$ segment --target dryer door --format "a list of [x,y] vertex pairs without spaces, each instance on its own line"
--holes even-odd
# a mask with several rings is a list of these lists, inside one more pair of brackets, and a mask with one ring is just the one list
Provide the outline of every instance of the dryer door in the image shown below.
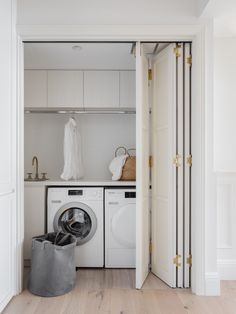
[[112,218],[111,225],[111,231],[113,235],[113,236],[119,244],[127,248],[135,248],[136,244],[136,236],[135,229],[136,227],[135,222],[136,208],[135,203],[130,203],[123,206],[117,211],[116,212]]
[[89,241],[94,235],[97,229],[97,219],[95,214],[91,208],[85,204],[78,202],[71,202],[61,207],[58,211],[54,218],[54,222],[53,223],[55,232],[61,231],[72,234],[77,237],[77,245],[81,245]]

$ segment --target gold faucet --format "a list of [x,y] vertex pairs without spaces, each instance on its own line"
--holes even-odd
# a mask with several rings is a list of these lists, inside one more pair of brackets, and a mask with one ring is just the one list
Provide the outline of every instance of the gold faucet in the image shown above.
[[39,179],[38,166],[38,159],[35,155],[32,160],[32,166],[34,166],[34,162],[36,162],[36,168],[35,179],[38,180]]

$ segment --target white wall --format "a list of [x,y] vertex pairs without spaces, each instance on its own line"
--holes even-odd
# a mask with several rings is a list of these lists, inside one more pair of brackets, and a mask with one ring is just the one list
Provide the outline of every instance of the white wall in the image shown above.
[[236,57],[236,38],[220,38],[215,39],[214,84],[215,82],[214,92],[214,169],[218,172],[236,172],[236,137],[235,139],[236,131]]
[[235,224],[236,218],[235,214],[236,204],[236,145],[235,141],[236,129],[236,58],[236,38],[215,38],[214,81],[215,84],[214,93],[214,168],[217,174],[217,205],[218,227],[217,247],[218,263],[219,272],[221,279],[227,279],[236,280],[236,233]]
[[[115,149],[119,146],[135,147],[135,115],[103,114],[94,115],[90,114],[88,115],[75,115],[82,138],[82,147],[85,172],[84,179],[111,179],[111,175],[108,169],[109,164],[114,156]],[[31,163],[34,155],[38,156],[39,160],[39,168],[40,172],[47,172],[50,179],[58,179],[63,169],[63,148],[64,126],[70,116],[66,114],[25,114],[25,173],[33,171]]]
[[164,0],[166,1],[158,0],[128,0],[102,0],[98,1],[90,0],[49,0],[18,0],[18,24],[46,24],[50,25],[55,24],[106,24],[157,24],[159,19],[170,17],[192,17],[196,15],[198,1],[194,0]]

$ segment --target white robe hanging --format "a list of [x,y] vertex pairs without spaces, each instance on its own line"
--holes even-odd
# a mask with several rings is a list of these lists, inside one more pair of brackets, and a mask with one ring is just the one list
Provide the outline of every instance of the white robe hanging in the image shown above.
[[61,173],[61,178],[65,180],[69,180],[72,179],[76,180],[82,178],[83,176],[82,152],[81,137],[79,133],[75,119],[71,118],[70,118],[68,122],[65,126],[64,135],[64,167],[62,175]]

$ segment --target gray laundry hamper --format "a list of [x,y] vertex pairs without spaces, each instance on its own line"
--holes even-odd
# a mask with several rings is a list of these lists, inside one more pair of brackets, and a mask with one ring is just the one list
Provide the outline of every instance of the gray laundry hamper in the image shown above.
[[76,237],[70,234],[66,234],[61,232],[57,233],[48,233],[48,234],[32,238],[32,244],[31,267],[29,282],[28,288],[30,292],[36,295],[48,297],[58,296],[66,293],[73,289],[75,285],[76,275],[75,259],[74,252],[76,244]]

